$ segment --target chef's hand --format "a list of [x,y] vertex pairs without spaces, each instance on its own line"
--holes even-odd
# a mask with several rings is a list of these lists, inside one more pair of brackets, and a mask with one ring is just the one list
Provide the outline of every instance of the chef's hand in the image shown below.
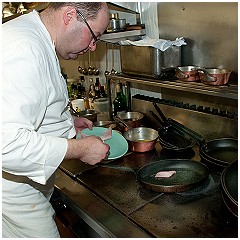
[[77,158],[81,160],[83,162],[92,165],[94,165],[100,162],[105,159],[107,159],[107,157],[109,153],[110,147],[102,141],[100,137],[96,136],[89,136],[87,137],[79,140],[75,139],[68,139],[68,147],[65,159],[70,159]]
[[80,131],[86,128],[90,128],[88,129],[92,130],[93,124],[93,122],[86,118],[82,117],[75,117],[74,120],[74,126],[77,133],[80,129]]

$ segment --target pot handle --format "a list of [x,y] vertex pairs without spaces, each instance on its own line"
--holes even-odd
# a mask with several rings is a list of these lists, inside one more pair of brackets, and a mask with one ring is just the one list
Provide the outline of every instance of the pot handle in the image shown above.
[[113,118],[115,122],[123,124],[127,129],[127,130],[131,129],[131,126],[130,126],[124,121],[118,117],[116,116],[113,117]]
[[132,168],[128,167],[120,166],[118,165],[108,164],[99,163],[94,166],[106,167],[105,168],[113,169],[126,172],[130,172],[135,173],[135,172]]
[[205,143],[205,140],[202,135],[201,135],[197,133],[191,129],[190,129],[178,122],[170,118],[169,117],[168,121],[170,125],[178,131],[179,131],[188,135],[195,140],[198,144],[200,146]]
[[209,75],[209,74],[206,69],[202,68],[194,68],[191,70],[195,70],[199,72],[203,72],[206,76],[206,81],[205,80],[204,78],[203,82],[215,82],[217,81],[217,78],[213,76]]
[[162,125],[162,127],[165,125],[163,121],[152,111],[150,109],[149,113]]
[[167,120],[166,116],[165,116],[159,107],[156,102],[153,102],[153,104],[156,110],[164,122],[168,121]]
[[177,77],[180,79],[184,79],[182,78],[186,79],[184,78],[189,78],[189,74],[184,74],[178,67],[177,70]]

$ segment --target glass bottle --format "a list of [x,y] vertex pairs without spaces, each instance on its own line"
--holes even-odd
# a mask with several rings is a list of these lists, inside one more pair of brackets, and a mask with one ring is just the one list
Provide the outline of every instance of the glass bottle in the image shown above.
[[118,83],[116,86],[116,97],[113,102],[114,111],[114,115],[116,116],[118,112],[126,111],[127,109],[127,99],[123,92],[122,83]]

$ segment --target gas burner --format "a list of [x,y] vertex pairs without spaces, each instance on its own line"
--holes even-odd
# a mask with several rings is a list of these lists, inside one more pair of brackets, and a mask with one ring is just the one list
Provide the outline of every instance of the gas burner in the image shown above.
[[166,149],[162,149],[160,152],[159,159],[163,160],[164,159],[192,159],[195,155],[195,153],[193,149],[192,148],[188,148],[190,149],[187,149],[183,151],[177,151]]

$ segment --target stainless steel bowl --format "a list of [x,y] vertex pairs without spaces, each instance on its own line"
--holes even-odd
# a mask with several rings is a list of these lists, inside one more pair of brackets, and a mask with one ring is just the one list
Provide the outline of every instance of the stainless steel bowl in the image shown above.
[[97,112],[95,110],[89,109],[85,109],[87,110],[81,111],[77,114],[81,117],[84,117],[92,121],[92,122],[96,122],[97,120]]

